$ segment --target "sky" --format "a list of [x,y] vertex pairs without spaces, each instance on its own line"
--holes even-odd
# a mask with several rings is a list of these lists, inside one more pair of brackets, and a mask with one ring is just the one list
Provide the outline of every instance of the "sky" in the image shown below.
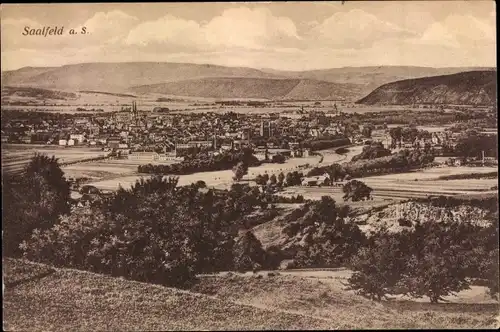
[[[56,66],[87,62],[124,62],[128,61],[181,62],[264,68],[293,71],[345,67],[395,65],[406,66],[451,67],[484,66],[496,67],[496,54],[495,1],[360,1],[330,2],[236,3],[132,3],[70,4],[1,4],[1,70],[12,70],[27,66]],[[22,36],[25,28],[38,29],[45,27],[64,27],[64,36]],[[70,29],[79,30],[86,26],[86,35],[68,35]]]

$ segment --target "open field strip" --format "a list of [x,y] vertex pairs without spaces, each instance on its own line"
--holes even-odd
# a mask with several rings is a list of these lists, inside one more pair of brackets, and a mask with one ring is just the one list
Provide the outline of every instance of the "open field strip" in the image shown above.
[[[370,177],[365,177],[363,181],[368,179],[375,178],[383,180],[407,180],[414,181],[415,179],[420,180],[432,180],[436,179],[440,176],[451,175],[465,174],[480,173],[488,173],[498,171],[498,168],[494,167],[470,167],[464,166],[460,167],[446,166],[444,167],[437,167],[429,168],[413,172],[391,174],[374,176]],[[452,181],[451,179],[446,181]]]
[[[201,172],[185,175],[178,175],[179,179],[179,185],[188,185],[200,180],[205,182],[210,187],[216,187],[221,188],[229,186],[233,183],[233,179],[234,174],[232,170],[220,170],[222,171]],[[285,173],[300,170],[298,167],[308,163],[317,163],[321,157],[315,155],[314,157],[304,158],[293,158],[289,159],[283,164],[266,164],[256,167],[250,167],[244,179],[249,179],[254,177],[258,174],[262,174],[266,173],[270,175],[273,174],[277,175],[281,172]],[[148,177],[152,174],[140,174],[133,176],[126,176],[110,180],[99,181],[90,183],[100,189],[105,190],[117,190],[120,185],[124,188],[128,188],[132,185],[141,177]],[[121,165],[117,165],[117,169],[120,169]],[[109,163],[113,163],[112,159]]]

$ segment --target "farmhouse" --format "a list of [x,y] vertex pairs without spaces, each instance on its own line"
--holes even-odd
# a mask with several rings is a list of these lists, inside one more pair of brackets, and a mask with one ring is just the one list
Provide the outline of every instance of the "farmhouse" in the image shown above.
[[307,177],[303,179],[301,185],[304,186],[316,186],[324,184],[329,181],[330,178],[328,174],[326,174],[321,176]]

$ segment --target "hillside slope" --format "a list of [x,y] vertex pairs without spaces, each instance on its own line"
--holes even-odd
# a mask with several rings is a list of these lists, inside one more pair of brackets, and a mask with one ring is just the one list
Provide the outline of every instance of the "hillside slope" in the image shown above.
[[259,77],[266,78],[278,76],[250,68],[180,63],[128,62],[130,63],[88,63],[69,65],[48,69],[28,67],[13,71],[2,72],[2,85],[17,86],[29,86],[50,89],[70,90],[74,91],[85,90],[112,92],[121,92],[133,86],[207,77]]
[[93,331],[200,330],[356,329],[382,328],[495,328],[498,303],[487,300],[479,286],[473,292],[451,299],[453,303],[434,304],[397,300],[378,303],[370,301],[344,289],[345,272],[335,273],[335,277],[315,278],[286,275],[281,276],[257,275],[215,277],[203,277],[191,288],[191,292],[69,269],[54,269],[43,265],[14,259],[4,258],[2,262],[6,285],[3,296],[3,321],[5,330]]
[[[86,272],[67,269],[57,269],[49,275],[39,275],[39,279],[9,276],[10,279],[25,280],[27,282],[5,287],[3,301],[3,321],[5,330],[14,330],[101,331],[203,330],[294,329],[325,329],[332,328],[331,322],[304,315],[288,313],[282,311],[261,309],[250,305],[240,304],[223,299],[155,285],[125,280]],[[31,263],[10,259],[4,259],[2,264],[19,265],[15,268],[11,268],[6,272],[36,275],[41,268]],[[38,270],[34,273],[30,272],[35,266]]]
[[[353,96],[354,100],[361,98],[383,84],[399,80],[430,76],[451,74],[471,70],[494,70],[494,68],[441,68],[396,66],[350,67],[303,71],[284,71],[269,69],[256,69],[244,67],[231,67],[203,64],[176,63],[160,62],[125,62],[123,63],[87,63],[68,65],[57,67],[26,67],[16,70],[2,72],[2,86],[20,86],[70,91],[74,92],[84,90],[121,93],[132,87],[205,78],[229,77],[289,79],[302,80],[302,84],[309,85],[313,81],[321,81],[335,83],[339,86],[334,89],[334,93],[324,90],[318,85],[318,91],[307,88],[308,99],[322,99],[339,95]],[[301,99],[305,92],[299,93],[300,84],[297,91],[292,93],[291,98],[295,98],[294,94],[298,95],[297,99]],[[180,87],[175,89],[183,91]],[[338,89],[347,91],[337,91]]]
[[339,99],[352,98],[360,90],[356,85],[345,85],[314,80],[292,79],[250,78],[234,77],[215,77],[213,78],[207,78],[181,81],[139,86],[131,88],[130,91],[141,94],[152,93],[156,93],[168,95],[204,97],[211,98],[254,98],[277,99]]
[[496,99],[496,71],[472,71],[455,74],[398,81],[383,85],[375,90],[365,97],[356,102],[359,104],[371,105],[378,104],[407,105],[410,104],[448,104],[471,105],[491,105],[495,103]]
[[495,70],[494,68],[484,67],[454,67],[440,68],[409,66],[367,66],[363,67],[348,67],[325,69],[302,71],[282,71],[270,69],[262,69],[262,71],[277,75],[284,77],[289,77],[320,80],[330,82],[357,84],[364,85],[371,88],[370,91],[384,84],[405,79],[409,79],[433,76],[453,74],[466,71],[485,70]]

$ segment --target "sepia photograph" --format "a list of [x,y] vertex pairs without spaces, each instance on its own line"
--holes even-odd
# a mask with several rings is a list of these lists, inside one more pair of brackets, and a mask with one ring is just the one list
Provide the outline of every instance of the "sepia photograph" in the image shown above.
[[8,331],[88,331],[422,329],[500,329],[496,5],[492,0],[458,1],[319,1],[265,2],[73,3],[1,4],[1,130],[3,330]]

